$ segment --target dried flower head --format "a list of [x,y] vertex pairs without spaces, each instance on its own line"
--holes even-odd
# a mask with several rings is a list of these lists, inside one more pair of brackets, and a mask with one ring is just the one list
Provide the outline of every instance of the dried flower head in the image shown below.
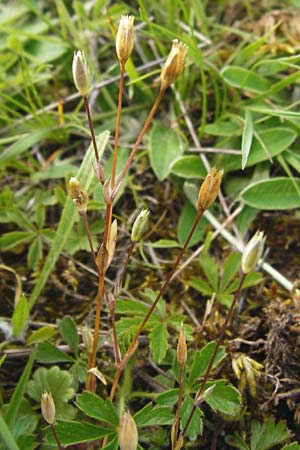
[[121,418],[118,431],[118,442],[121,450],[136,450],[138,443],[138,433],[137,428],[135,422],[133,418],[129,412],[124,412]]
[[88,65],[83,51],[79,50],[74,53],[73,61],[72,66],[72,70],[74,82],[77,89],[83,97],[86,95],[90,87],[90,74]]
[[69,182],[69,191],[72,199],[75,204],[80,211],[86,211],[87,209],[88,197],[89,199],[88,194],[84,191],[81,185],[78,180],[74,177],[71,177],[70,181]]
[[51,425],[54,423],[55,419],[55,406],[53,398],[51,394],[45,391],[43,395],[42,393],[41,402],[41,410],[43,417],[47,423]]
[[254,270],[258,262],[262,255],[266,238],[263,233],[264,232],[257,231],[244,248],[242,256],[242,270],[245,275],[253,270]]
[[121,18],[118,29],[116,37],[116,51],[120,64],[125,64],[129,57],[133,49],[134,43],[134,16],[130,15],[131,16],[125,15],[126,16],[121,16]]
[[212,168],[210,172],[208,173],[201,186],[199,191],[197,209],[203,211],[207,210],[215,200],[219,192],[223,174],[222,170],[218,171],[216,168]]
[[165,89],[176,81],[179,76],[182,72],[184,68],[185,59],[188,49],[187,45],[180,42],[174,38],[172,48],[162,69],[160,77],[161,81],[161,88]]
[[134,242],[138,242],[148,230],[149,226],[149,219],[150,211],[147,209],[142,209],[142,210],[137,217],[133,225],[131,233],[131,241]]

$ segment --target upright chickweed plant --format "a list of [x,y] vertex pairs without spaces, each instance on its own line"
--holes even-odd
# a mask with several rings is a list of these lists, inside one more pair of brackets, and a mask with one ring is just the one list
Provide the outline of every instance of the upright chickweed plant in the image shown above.
[[[121,353],[115,317],[116,300],[122,290],[122,285],[133,250],[148,232],[150,214],[149,210],[143,209],[136,218],[131,230],[131,243],[123,264],[117,275],[114,288],[106,285],[105,276],[114,256],[118,238],[118,223],[113,218],[114,201],[145,134],[149,128],[152,120],[168,87],[174,84],[183,71],[188,50],[186,45],[175,39],[160,74],[160,85],[156,98],[126,161],[117,177],[117,167],[124,81],[126,64],[134,48],[134,16],[122,16],[116,36],[116,55],[120,68],[120,78],[111,174],[105,178],[103,164],[99,156],[89,104],[88,96],[91,89],[91,76],[86,57],[81,50],[75,51],[72,69],[75,86],[83,98],[93,146],[95,160],[93,166],[96,177],[102,188],[105,205],[104,229],[101,243],[98,248],[94,247],[89,224],[88,211],[89,197],[76,178],[72,177],[69,182],[69,193],[83,221],[90,248],[92,260],[97,272],[98,284],[95,306],[95,319],[93,331],[86,327],[82,328],[83,345],[88,361],[85,383],[85,391],[77,397],[76,404],[83,413],[101,422],[101,426],[78,422],[58,422],[52,397],[46,392],[42,395],[41,402],[42,413],[53,434],[52,441],[60,448],[65,445],[98,440],[97,447],[116,449],[118,445],[123,450],[136,450],[138,445],[138,429],[140,425],[170,424],[170,442],[173,450],[179,450],[184,444],[185,438],[194,439],[202,432],[201,419],[202,415],[201,406],[204,401],[217,410],[216,399],[220,394],[220,390],[231,397],[231,411],[223,407],[223,412],[233,415],[239,411],[240,403],[239,395],[233,386],[225,384],[224,380],[210,381],[212,371],[225,355],[223,340],[234,311],[246,274],[253,270],[262,254],[265,237],[261,233],[257,233],[245,248],[242,261],[242,275],[232,303],[220,331],[217,341],[209,344],[203,351],[196,354],[195,360],[190,367],[187,337],[183,322],[178,329],[178,341],[176,353],[174,357],[174,387],[178,386],[178,394],[168,410],[167,417],[161,416],[166,410],[156,409],[150,404],[133,416],[126,405],[121,379],[123,372],[129,373],[129,361],[137,348],[139,339],[144,330],[150,327],[156,308],[161,308],[162,300],[182,259],[194,233],[204,213],[215,201],[219,193],[223,172],[214,167],[210,170],[199,189],[196,216],[184,242],[169,272],[165,277],[157,293],[153,294],[151,305],[143,312],[127,347]],[[103,299],[105,299],[111,318],[111,339],[113,350],[115,370],[112,378],[105,376],[99,355],[99,335],[102,324]],[[105,385],[108,393],[106,400],[95,395],[98,384]],[[80,428],[80,436],[76,437],[76,433]]]

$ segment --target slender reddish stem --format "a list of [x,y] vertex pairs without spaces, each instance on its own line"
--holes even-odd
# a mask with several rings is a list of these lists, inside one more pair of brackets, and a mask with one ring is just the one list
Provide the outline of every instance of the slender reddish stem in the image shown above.
[[111,186],[113,190],[115,183],[116,170],[117,158],[118,144],[121,114],[122,106],[123,91],[124,81],[125,67],[125,63],[123,62],[121,63],[120,64],[120,78],[119,89],[118,102],[117,113],[116,124],[115,133],[114,144],[113,159],[111,177]]
[[157,109],[160,103],[166,89],[161,89],[156,99],[140,133],[125,164],[119,176],[112,192],[112,198],[113,200],[116,196],[122,182],[136,153],[145,133],[146,132]]
[[173,265],[172,269],[167,276],[158,293],[155,299],[144,318],[139,327],[130,345],[119,366],[116,371],[110,395],[111,401],[114,397],[115,393],[119,379],[130,357],[134,351],[139,337],[159,301],[165,292],[173,276],[180,261],[184,254],[194,232],[203,214],[203,210],[199,210],[196,217],[194,222],[184,244],[175,261]]
[[89,125],[91,136],[95,154],[96,161],[98,162],[99,160],[99,155],[96,141],[93,124],[90,111],[89,104],[87,97],[88,96],[83,96],[84,103]]
[[53,424],[50,424],[50,428],[53,435],[55,439],[57,446],[59,450],[63,450],[63,448],[60,443],[59,439],[54,426]]
[[223,341],[226,330],[231,319],[237,302],[240,295],[241,289],[245,279],[245,274],[243,273],[240,280],[238,287],[235,293],[234,298],[230,307],[224,322],[222,326],[212,355],[210,361],[203,378],[200,386],[195,396],[194,404],[186,424],[182,432],[181,431],[181,436],[184,437],[189,426],[193,416],[201,400],[201,394],[203,394],[207,381],[215,360],[218,351]]

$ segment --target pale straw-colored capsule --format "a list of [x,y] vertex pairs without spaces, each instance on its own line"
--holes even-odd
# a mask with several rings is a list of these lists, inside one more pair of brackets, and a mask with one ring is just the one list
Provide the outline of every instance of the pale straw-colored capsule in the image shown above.
[[123,413],[120,422],[118,432],[118,442],[121,450],[136,450],[138,443],[138,433],[137,428],[135,422],[133,418],[128,411]]
[[89,199],[88,195],[83,189],[81,185],[78,180],[74,177],[71,177],[70,181],[69,182],[69,189],[70,195],[74,203],[80,211],[86,211],[87,209],[88,199]]
[[87,326],[83,326],[82,329],[82,340],[86,350],[89,353],[91,353],[93,348],[93,335],[91,331]]
[[254,270],[258,262],[262,255],[266,238],[262,231],[257,231],[247,244],[244,249],[242,255],[242,263],[241,265],[243,273],[246,274]]
[[88,65],[83,51],[79,50],[74,53],[72,68],[73,79],[76,87],[82,96],[86,96],[90,88],[90,73]]
[[187,346],[185,337],[184,332],[183,323],[181,323],[180,329],[178,342],[177,347],[177,360],[180,366],[182,366],[185,364],[187,357]]
[[125,15],[121,17],[116,37],[116,51],[118,59],[121,64],[125,64],[129,57],[133,49],[134,43],[134,16],[130,15]]
[[219,192],[220,187],[222,180],[223,172],[221,169],[220,171],[213,167],[209,173],[208,173],[201,186],[199,191],[197,207],[198,211],[204,211],[208,209],[212,204],[215,200]]
[[161,88],[165,89],[176,81],[179,76],[182,72],[184,68],[185,60],[188,50],[188,46],[174,38],[171,50],[162,69],[160,77],[161,83]]
[[131,233],[131,241],[134,242],[138,242],[148,230],[149,228],[149,219],[150,211],[147,209],[142,209],[142,210],[137,217],[133,225]]
[[42,415],[45,420],[48,424],[53,425],[53,424],[55,420],[55,406],[53,398],[51,394],[47,392],[42,393],[41,402],[41,409]]

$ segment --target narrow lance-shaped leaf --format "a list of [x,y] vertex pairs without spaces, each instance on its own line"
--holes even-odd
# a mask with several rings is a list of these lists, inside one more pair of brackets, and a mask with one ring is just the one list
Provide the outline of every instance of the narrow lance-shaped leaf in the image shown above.
[[242,138],[242,169],[243,171],[247,163],[248,157],[251,147],[253,135],[253,126],[252,115],[250,111],[246,110],[245,116],[245,120]]

